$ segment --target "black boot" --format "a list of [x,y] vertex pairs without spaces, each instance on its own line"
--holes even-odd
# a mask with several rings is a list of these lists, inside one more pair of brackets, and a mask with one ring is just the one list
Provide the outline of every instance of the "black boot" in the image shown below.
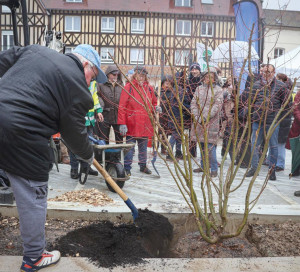
[[250,177],[254,176],[254,175],[256,171],[256,169],[252,168],[251,168],[247,171],[246,176],[246,177]]
[[273,180],[272,181],[276,180],[276,174],[274,169],[270,171],[272,172],[271,173],[269,177],[269,180]]
[[70,177],[73,179],[78,179],[79,175],[78,173],[78,169],[71,169],[70,173]]
[[183,156],[182,152],[176,152],[175,157],[177,158],[175,159],[183,160]]
[[191,142],[190,150],[190,154],[195,158],[197,157],[197,146],[196,142]]
[[146,173],[147,174],[151,174],[152,173],[150,169],[148,168],[146,167],[148,166],[140,166],[140,172]]
[[130,170],[126,170],[125,168],[125,172],[126,176],[131,176],[131,171]]
[[94,170],[90,167],[89,170],[89,175],[98,176],[98,171]]

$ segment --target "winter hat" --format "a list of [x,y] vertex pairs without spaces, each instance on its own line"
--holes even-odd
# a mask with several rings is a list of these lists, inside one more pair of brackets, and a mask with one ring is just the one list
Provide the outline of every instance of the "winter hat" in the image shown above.
[[148,73],[145,67],[143,66],[135,66],[134,71],[134,72],[138,72],[140,74],[144,74],[144,75],[148,74]]
[[106,70],[105,73],[107,75],[111,73],[115,73],[113,74],[118,73],[119,73],[119,70],[117,66],[115,65],[109,65]]
[[189,69],[190,71],[194,69],[196,69],[200,71],[201,73],[201,69],[199,63],[192,63]]
[[204,71],[202,75],[203,78],[209,73],[207,72],[214,73],[216,79],[217,78],[218,79],[217,69],[214,67],[209,67],[209,71],[207,70]]
[[76,53],[87,59],[89,61],[94,65],[95,65],[98,70],[98,74],[96,80],[99,83],[105,83],[107,80],[107,78],[104,72],[102,71],[100,67],[101,65],[101,61],[98,53],[91,45],[85,44],[80,44],[74,49],[72,53]]

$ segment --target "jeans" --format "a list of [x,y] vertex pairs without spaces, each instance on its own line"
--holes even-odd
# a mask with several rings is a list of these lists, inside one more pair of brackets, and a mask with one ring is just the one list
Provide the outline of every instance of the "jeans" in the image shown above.
[[[286,154],[285,143],[278,143],[278,154],[276,166],[281,168],[284,169],[285,167],[285,158]],[[268,152],[267,162],[271,161],[270,160],[270,147],[269,150],[269,154]]]
[[[254,122],[252,126],[251,147],[251,151],[253,151],[254,150],[252,159],[251,164],[252,168],[256,169],[258,165],[259,157],[259,148],[263,141],[264,137],[264,128],[262,124],[259,133],[258,130],[259,124],[258,122]],[[270,150],[269,154],[270,158],[269,163],[269,168],[275,167],[277,162],[278,152],[278,137],[279,127],[278,125],[271,136],[269,143],[269,150]],[[266,132],[268,132],[270,125],[266,124]],[[254,146],[256,138],[256,137],[257,132],[258,134],[257,139],[256,145]]]
[[[126,143],[136,143],[137,140],[138,144],[138,158],[140,167],[146,167],[147,159],[147,152],[148,138],[144,138],[128,136],[126,138]],[[124,161],[124,166],[125,170],[131,170],[132,166],[131,168],[134,152],[135,150],[134,145],[128,152],[125,156]]]
[[176,130],[174,132],[173,130],[171,137],[169,141],[172,148],[172,151],[174,146],[176,143],[176,154],[181,154],[181,139]]
[[[218,166],[216,154],[216,145],[209,143],[208,144],[209,158],[209,162],[211,170],[212,171],[218,171]],[[201,154],[201,168],[204,169],[203,164],[202,151]],[[205,156],[204,143],[201,143],[201,147],[204,154]]]

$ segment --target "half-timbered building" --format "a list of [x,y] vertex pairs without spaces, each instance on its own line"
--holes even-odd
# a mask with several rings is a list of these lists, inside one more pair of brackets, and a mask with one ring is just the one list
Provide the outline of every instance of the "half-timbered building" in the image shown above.
[[[87,43],[92,45],[100,52],[103,65],[113,63],[113,59],[124,68],[129,69],[137,64],[143,64],[152,67],[152,71],[158,71],[161,64],[161,49],[163,44],[165,49],[165,61],[166,68],[170,63],[177,67],[186,66],[188,62],[196,60],[196,42],[202,42],[214,49],[218,44],[235,38],[235,21],[233,5],[236,0],[116,0],[107,1],[102,0],[28,0],[28,14],[30,30],[30,43],[41,43],[43,38],[43,32],[46,27],[63,33],[62,40],[66,46],[66,50],[70,51],[77,45],[81,43]],[[12,40],[10,36],[11,24],[9,13],[5,13],[2,7],[1,22],[1,38],[2,50],[11,46]],[[259,0],[255,0],[259,6],[261,11],[261,5]],[[21,17],[17,24],[22,25]]]

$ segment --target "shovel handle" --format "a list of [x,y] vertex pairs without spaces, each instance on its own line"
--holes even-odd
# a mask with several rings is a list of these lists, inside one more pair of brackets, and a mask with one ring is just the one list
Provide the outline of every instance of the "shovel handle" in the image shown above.
[[98,162],[95,158],[93,161],[93,164],[96,168],[102,175],[105,179],[119,196],[123,199],[125,203],[129,208],[131,210],[134,221],[138,218],[139,214],[137,209],[131,201],[127,196],[115,182],[107,172]]
[[98,162],[95,158],[93,161],[93,164],[96,168],[101,174],[104,178],[110,185],[119,196],[125,201],[129,200],[127,196],[116,183],[107,172]]

